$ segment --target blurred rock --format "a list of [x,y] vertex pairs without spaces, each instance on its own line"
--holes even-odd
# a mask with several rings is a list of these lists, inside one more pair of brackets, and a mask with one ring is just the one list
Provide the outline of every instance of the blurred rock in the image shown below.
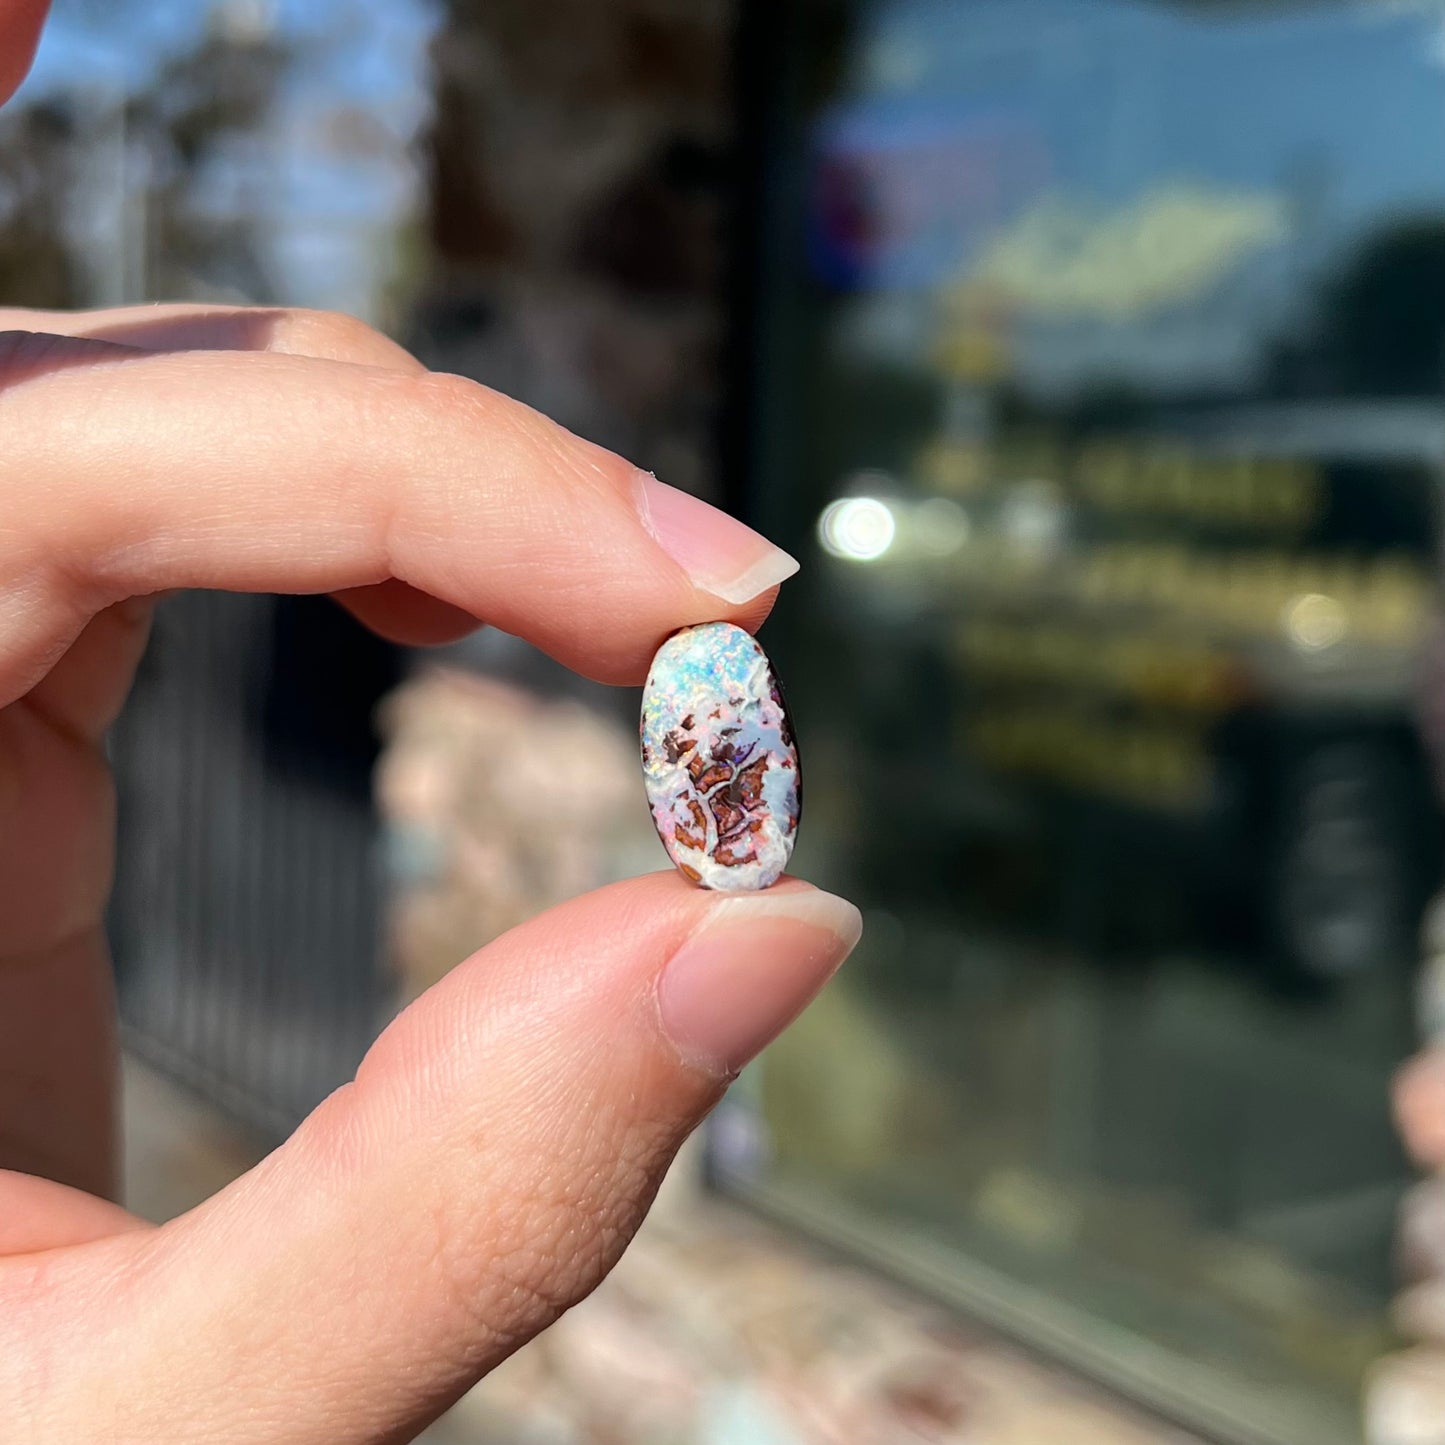
[[596,1293],[474,1392],[457,1413],[491,1422],[497,1439],[588,1445],[1196,1445],[1190,1438],[1111,1406],[1064,1375],[950,1324],[940,1312],[862,1271],[827,1261],[804,1246],[715,1203],[699,1205],[685,1220],[650,1221],[614,1274]]
[[1421,1280],[1445,1273],[1445,1180],[1427,1179],[1410,1190],[1400,1202],[1400,1224],[1396,1247],[1400,1270],[1405,1280]]
[[480,946],[545,909],[610,881],[665,864],[639,782],[636,739],[619,724],[572,700],[546,701],[516,686],[447,668],[424,673],[394,693],[382,711],[388,743],[377,773],[377,801],[387,827],[393,894],[390,942],[407,997],[416,995]]
[[1445,1348],[1445,1280],[1438,1277],[1412,1287],[1399,1296],[1392,1307],[1392,1319],[1399,1332],[1408,1338],[1432,1342]]
[[1424,1348],[1384,1359],[1375,1369],[1366,1388],[1365,1419],[1367,1445],[1445,1445],[1445,1352]]

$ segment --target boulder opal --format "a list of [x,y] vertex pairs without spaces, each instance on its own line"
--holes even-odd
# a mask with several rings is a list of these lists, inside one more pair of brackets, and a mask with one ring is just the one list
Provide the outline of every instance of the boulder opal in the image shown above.
[[716,622],[685,628],[665,641],[652,663],[643,698],[641,722],[642,762],[655,827],[671,859],[689,879],[707,888],[730,891],[765,889],[781,877],[793,850],[801,803],[799,764],[787,711],[769,660],[752,635],[728,623]]

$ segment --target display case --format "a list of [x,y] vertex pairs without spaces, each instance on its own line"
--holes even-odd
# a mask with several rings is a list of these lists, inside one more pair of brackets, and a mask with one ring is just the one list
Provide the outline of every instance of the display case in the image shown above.
[[1143,3],[1139,0],[798,0],[753,8],[740,51],[757,189],[746,212],[736,424],[740,499],[753,519],[805,561],[765,634],[796,714],[808,794],[796,871],[862,900],[866,938],[838,986],[738,1085],[712,1134],[719,1183],[1207,1433],[1271,1445],[1343,1445],[1358,1438],[1358,1388],[1367,1363],[1387,1349],[1393,1210],[1407,1174],[1389,1123],[1388,1078],[1413,1045],[1410,1001],[1420,913],[1442,870],[1436,763],[1420,726],[1422,662],[1432,645],[1445,407],[1445,7],[1435,3]]

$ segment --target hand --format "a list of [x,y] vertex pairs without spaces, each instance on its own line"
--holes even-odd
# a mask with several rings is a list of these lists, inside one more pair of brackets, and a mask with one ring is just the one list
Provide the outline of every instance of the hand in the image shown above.
[[[116,1043],[101,916],[111,874],[112,793],[99,742],[121,705],[144,642],[152,595],[178,587],[330,592],[380,633],[407,642],[443,641],[486,619],[603,681],[640,683],[655,645],[677,625],[721,616],[754,628],[794,564],[756,534],[481,386],[425,372],[408,354],[351,320],[304,313],[167,306],[76,316],[0,311],[0,1082],[0,1212],[0,1412],[5,1438],[29,1445],[227,1441],[229,1445],[345,1445],[408,1439],[479,1377],[599,1282],[636,1228],[674,1151],[741,1065],[800,1010],[857,938],[857,911],[796,881],[748,898],[704,893],[669,872],[609,888],[529,923],[468,961],[388,1027],[356,1074],[259,1167],[192,1213],[156,1229],[111,1204]],[[35,3],[0,0],[0,96],[17,77],[4,69],[41,16]]]
[[675,626],[718,615],[756,626],[790,563],[754,534],[497,395],[457,378],[428,375],[389,343],[349,321],[303,314],[156,308],[77,317],[0,313],[0,496],[0,1061],[0,1156],[19,1173],[0,1174],[0,1415],[31,1442],[353,1442],[405,1439],[485,1371],[595,1285],[634,1231],[673,1152],[736,1069],[801,1008],[857,937],[856,911],[795,881],[751,898],[705,894],[670,873],[615,886],[533,921],[464,964],[386,1030],[356,1075],[259,1168],[191,1214],[154,1230],[109,1203],[115,1048],[101,914],[111,872],[111,789],[98,742],[121,703],[144,640],[149,594],[181,586],[331,592],[383,634],[412,642],[451,637],[483,617],[605,681],[640,682],[653,646]]

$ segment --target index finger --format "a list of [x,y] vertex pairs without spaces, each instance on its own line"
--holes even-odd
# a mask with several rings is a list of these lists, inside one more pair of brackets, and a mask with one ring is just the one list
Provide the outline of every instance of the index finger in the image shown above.
[[23,334],[0,338],[0,497],[0,705],[32,685],[90,616],[122,597],[187,587],[256,591],[331,592],[396,578],[534,643],[567,665],[601,681],[638,682],[658,641],[677,626],[715,617],[754,627],[770,608],[771,592],[798,564],[749,528],[495,392],[453,375],[415,374],[272,353],[151,353],[103,342]]

